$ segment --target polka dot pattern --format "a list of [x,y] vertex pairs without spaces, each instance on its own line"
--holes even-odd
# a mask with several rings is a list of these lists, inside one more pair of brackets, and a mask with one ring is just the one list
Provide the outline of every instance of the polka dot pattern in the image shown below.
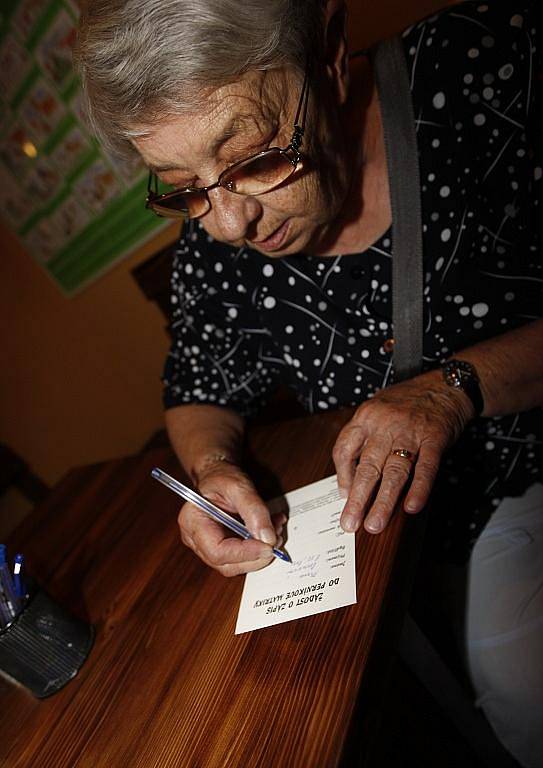
[[[469,2],[446,10],[409,28],[403,37],[414,104],[421,171],[424,247],[425,367],[432,368],[457,351],[535,319],[542,314],[543,267],[541,221],[543,159],[534,153],[526,120],[535,90],[532,79],[536,43],[534,25],[522,2],[508,0],[492,6]],[[389,339],[393,337],[391,292],[392,235],[389,231],[364,253],[324,258],[301,254],[273,260],[246,248],[235,250],[210,238],[197,222],[190,222],[178,246],[172,274],[172,347],[164,369],[165,407],[194,402],[224,405],[249,414],[266,401],[281,382],[291,387],[309,412],[358,404],[395,380]],[[441,540],[452,559],[463,559],[499,497],[521,491],[543,466],[541,411],[474,422],[451,454],[436,493],[440,500]]]

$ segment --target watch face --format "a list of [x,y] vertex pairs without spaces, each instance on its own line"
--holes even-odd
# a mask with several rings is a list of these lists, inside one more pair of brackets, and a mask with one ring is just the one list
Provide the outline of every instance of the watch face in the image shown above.
[[449,386],[460,387],[462,383],[460,370],[455,366],[446,366],[444,369],[444,377],[446,382]]
[[484,409],[484,404],[479,384],[479,379],[475,369],[469,362],[453,359],[445,364],[442,369],[445,382],[450,386],[462,389],[472,401],[477,414],[481,414]]
[[478,380],[474,367],[470,364],[464,361],[456,360],[451,360],[443,367],[444,377],[446,382],[453,386],[461,386],[463,381]]

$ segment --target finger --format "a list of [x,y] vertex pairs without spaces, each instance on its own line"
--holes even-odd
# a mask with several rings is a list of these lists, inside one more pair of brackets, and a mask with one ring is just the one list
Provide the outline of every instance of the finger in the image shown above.
[[186,546],[194,551],[195,551],[195,544],[193,538],[181,532],[181,537],[183,542]]
[[270,546],[254,539],[245,540],[232,536],[227,536],[221,539],[207,535],[202,529],[194,540],[197,554],[209,565],[216,569],[232,564],[243,565],[259,560],[270,562],[274,557]]
[[193,550],[195,550],[194,540],[188,526],[188,522],[190,518],[189,504],[184,504],[181,508],[177,520],[183,544]]
[[255,538],[274,547],[277,538],[268,508],[259,495],[250,481],[244,479],[244,482],[233,482],[225,489],[224,494],[233,510],[241,516],[248,529]]
[[[229,577],[247,573],[253,571],[259,570],[270,564],[276,558],[272,555],[252,561],[247,561],[236,563],[231,563],[218,567],[217,570],[224,576]],[[281,547],[283,543],[282,537],[279,537],[277,541],[277,547]]]
[[366,432],[360,427],[349,423],[343,428],[339,434],[333,449],[332,454],[337,476],[337,482],[340,495],[345,498],[348,496],[355,476],[357,464],[359,458],[366,439]]
[[389,455],[384,466],[380,486],[374,501],[364,521],[364,529],[371,533],[379,533],[386,527],[393,513],[400,496],[411,474],[413,460],[394,455]]
[[414,514],[421,511],[427,503],[438,472],[444,448],[440,444],[433,442],[421,443],[418,459],[415,466],[413,479],[404,503],[404,508],[406,512]]
[[363,516],[375,492],[377,486],[381,479],[382,468],[390,451],[388,443],[383,440],[377,441],[368,440],[361,455],[346,505],[343,510],[340,522],[343,529],[348,532],[353,532],[357,530],[362,522]]
[[[259,557],[253,560],[249,559],[251,548],[246,546],[251,540],[237,540],[226,537],[210,558],[207,554],[197,547],[194,552],[208,565],[215,569],[223,575],[229,577],[262,569],[275,560],[271,547],[267,546],[263,549],[254,551],[259,552]],[[282,546],[283,540],[280,536],[277,541],[277,547]],[[222,559],[232,558],[231,562],[223,563]]]
[[279,536],[281,533],[287,520],[286,515],[282,514],[277,515],[272,515],[271,519],[277,536]]
[[254,539],[245,540],[229,534],[227,529],[210,518],[198,508],[191,504],[187,504],[182,508],[179,520],[183,539],[205,563],[216,569],[229,564],[249,562],[259,560],[268,560],[273,556],[271,546]]
[[245,574],[249,572],[260,570],[270,564],[275,559],[272,555],[271,559],[261,559],[249,562],[229,564],[218,568],[218,570],[224,577],[230,577]]

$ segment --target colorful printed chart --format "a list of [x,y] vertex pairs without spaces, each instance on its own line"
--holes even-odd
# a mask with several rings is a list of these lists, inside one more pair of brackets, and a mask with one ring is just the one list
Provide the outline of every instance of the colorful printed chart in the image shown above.
[[0,215],[21,238],[26,249],[67,295],[71,295],[95,279],[165,224],[144,208],[147,178],[142,163],[120,161],[107,155],[86,129],[79,84],[72,65],[72,50],[75,40],[79,9],[75,0],[0,0]]

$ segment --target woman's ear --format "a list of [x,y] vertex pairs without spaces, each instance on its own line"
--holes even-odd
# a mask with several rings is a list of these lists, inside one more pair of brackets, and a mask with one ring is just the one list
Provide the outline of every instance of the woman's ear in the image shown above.
[[344,0],[326,0],[324,7],[324,35],[325,51],[324,62],[326,74],[330,78],[338,104],[343,105],[347,99],[349,84],[348,50],[346,26],[347,22],[347,8]]

